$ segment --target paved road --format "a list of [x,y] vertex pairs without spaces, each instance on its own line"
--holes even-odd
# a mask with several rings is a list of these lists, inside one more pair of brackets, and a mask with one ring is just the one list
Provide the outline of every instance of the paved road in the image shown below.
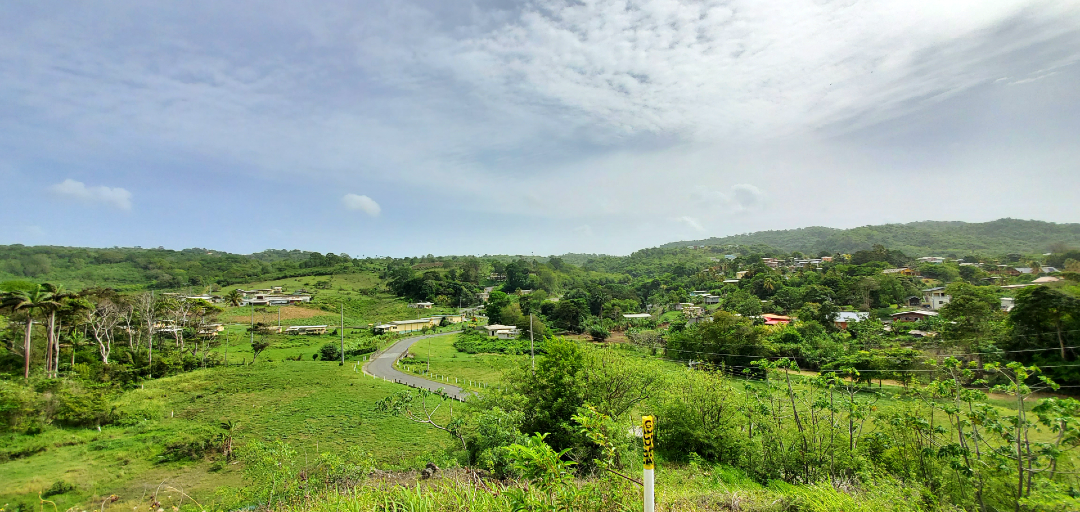
[[468,394],[459,387],[443,382],[432,381],[416,375],[408,374],[398,371],[394,366],[394,362],[402,357],[414,343],[421,340],[434,337],[455,334],[455,332],[413,337],[401,340],[376,356],[364,366],[364,371],[369,374],[395,382],[401,383],[413,387],[422,388],[434,391],[441,388],[449,395],[459,400],[464,400]]

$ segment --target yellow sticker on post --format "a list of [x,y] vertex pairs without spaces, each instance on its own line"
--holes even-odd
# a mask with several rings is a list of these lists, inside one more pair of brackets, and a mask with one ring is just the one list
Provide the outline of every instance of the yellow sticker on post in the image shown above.
[[654,455],[653,457],[655,422],[653,416],[642,416],[642,427],[644,447],[644,455],[643,459],[644,469],[654,469]]

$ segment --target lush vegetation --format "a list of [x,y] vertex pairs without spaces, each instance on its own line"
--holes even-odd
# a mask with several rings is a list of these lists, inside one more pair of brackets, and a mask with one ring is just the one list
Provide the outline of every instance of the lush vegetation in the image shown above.
[[766,245],[784,252],[799,251],[812,254],[852,253],[856,251],[869,249],[875,245],[882,245],[917,256],[978,253],[989,254],[1028,254],[1049,252],[1061,244],[1080,247],[1080,224],[1059,224],[1047,222],[1012,219],[1000,219],[995,221],[979,223],[927,221],[910,223],[859,227],[845,230],[821,227],[759,232],[719,238],[671,243],[662,247],[754,245]]
[[[877,245],[809,263],[806,254],[759,246],[646,249],[625,257],[434,257],[367,260],[300,252],[239,256],[193,251],[6,248],[5,276],[0,322],[0,416],[4,448],[0,460],[0,500],[39,510],[47,499],[66,507],[117,494],[119,503],[142,505],[144,486],[163,504],[194,498],[210,507],[366,507],[375,500],[453,509],[455,500],[473,499],[479,508],[623,510],[636,501],[637,441],[628,435],[641,413],[658,416],[662,461],[684,479],[661,494],[668,508],[719,507],[743,493],[743,509],[844,510],[866,507],[935,510],[1073,510],[1076,504],[1077,403],[1065,397],[1080,386],[1077,336],[1080,331],[1080,251],[1059,245],[1049,254],[960,253],[962,261],[920,262],[904,249]],[[466,405],[363,376],[364,357],[397,339],[370,329],[383,322],[458,311],[458,305],[518,332],[517,339],[492,338],[471,327],[415,345],[398,368],[480,393]],[[237,307],[241,295],[222,286],[309,292],[311,303],[278,307]],[[942,286],[952,301],[924,321],[885,323],[931,286]],[[428,461],[449,470],[446,480],[413,487],[412,476],[374,471],[421,469]],[[329,325],[326,335],[296,336],[278,332],[277,325]],[[1061,280],[1036,286],[1031,281],[1051,265]],[[75,261],[110,251],[124,256],[120,261]],[[868,314],[862,321],[836,322],[843,312]],[[431,310],[406,307],[417,300],[435,303]],[[767,313],[792,317],[784,322],[765,322]],[[42,272],[24,264],[35,260],[49,264]],[[209,299],[188,297],[191,291],[209,292]],[[376,438],[372,447],[348,439]],[[535,345],[536,370],[527,355]]]

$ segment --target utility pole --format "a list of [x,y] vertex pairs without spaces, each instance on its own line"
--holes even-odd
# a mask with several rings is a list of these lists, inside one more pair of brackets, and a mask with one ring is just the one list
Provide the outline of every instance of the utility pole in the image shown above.
[[343,308],[344,304],[342,300],[341,307],[340,333],[341,345],[341,364],[343,367],[345,361],[344,346],[344,331]]
[[531,361],[532,371],[535,376],[535,350],[533,328],[533,315],[534,314],[530,313],[530,345]]

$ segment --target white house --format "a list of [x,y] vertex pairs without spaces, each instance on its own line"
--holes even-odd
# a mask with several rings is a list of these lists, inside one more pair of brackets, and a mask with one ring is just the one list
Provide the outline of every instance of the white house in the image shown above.
[[944,292],[945,287],[937,287],[923,290],[923,303],[932,310],[937,310],[951,301],[951,297]]
[[420,302],[416,303],[411,303],[407,306],[410,308],[419,309],[431,309],[434,304],[430,302]]

